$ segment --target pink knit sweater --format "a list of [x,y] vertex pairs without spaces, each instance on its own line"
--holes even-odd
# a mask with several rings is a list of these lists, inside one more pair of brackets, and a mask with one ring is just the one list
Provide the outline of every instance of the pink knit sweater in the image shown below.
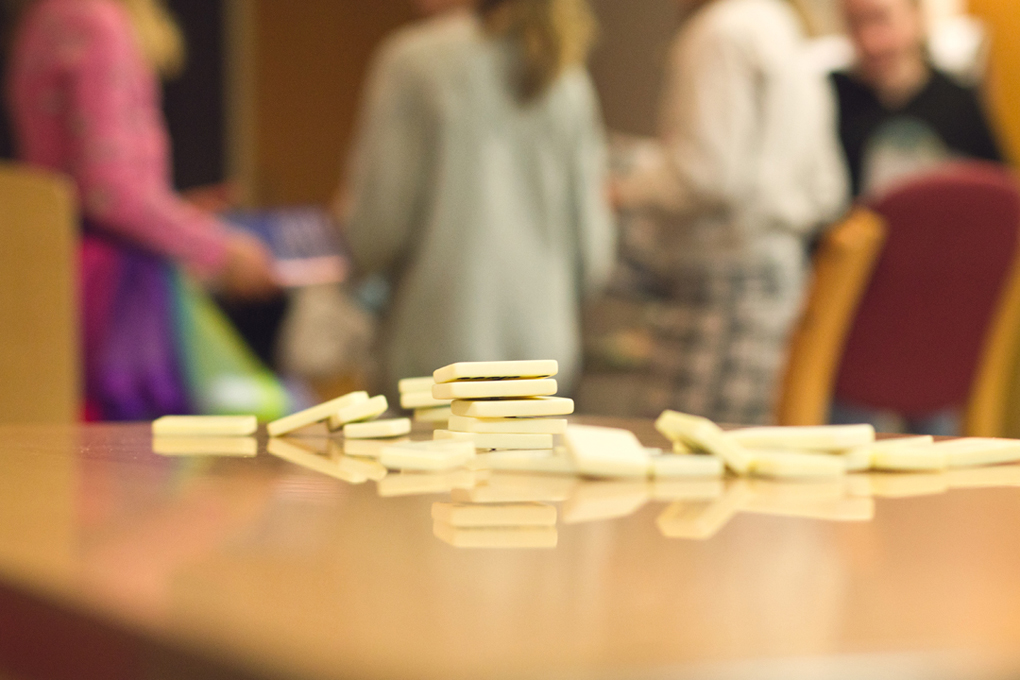
[[41,0],[26,14],[14,48],[8,95],[21,158],[27,162],[69,174],[77,185],[83,215],[92,225],[126,241],[202,271],[210,272],[220,268],[226,255],[227,226],[186,203],[172,190],[168,136],[160,108],[161,94],[158,79],[142,57],[127,13],[115,0]]

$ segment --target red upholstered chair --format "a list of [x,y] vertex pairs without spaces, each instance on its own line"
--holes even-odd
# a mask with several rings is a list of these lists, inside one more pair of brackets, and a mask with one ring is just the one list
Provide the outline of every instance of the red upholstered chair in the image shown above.
[[836,400],[915,418],[954,408],[968,413],[964,428],[968,434],[994,434],[1002,415],[989,413],[988,409],[1004,409],[1006,386],[1001,376],[1014,359],[1018,316],[1016,267],[1020,250],[1020,191],[1013,175],[1001,167],[982,163],[958,163],[900,186],[869,205],[887,222],[887,240],[850,332],[835,387]]

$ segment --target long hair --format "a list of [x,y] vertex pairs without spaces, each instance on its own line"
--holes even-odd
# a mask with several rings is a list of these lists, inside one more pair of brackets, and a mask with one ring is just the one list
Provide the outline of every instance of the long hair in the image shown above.
[[[165,0],[115,0],[127,10],[131,21],[137,43],[146,61],[161,77],[171,78],[177,75],[183,70],[186,60],[186,42],[175,18],[165,4]],[[6,10],[9,25],[14,25],[20,17],[36,0],[2,0],[2,9]]]
[[481,0],[479,10],[488,33],[493,36],[510,38],[517,41],[523,59],[519,70],[514,74],[515,86],[522,101],[531,101],[543,95],[567,68],[583,64],[587,60],[597,32],[597,24],[587,0]]
[[169,78],[177,75],[183,70],[186,60],[186,48],[183,34],[175,18],[165,4],[164,0],[117,0],[124,6],[131,18],[140,49],[147,61],[162,77]]

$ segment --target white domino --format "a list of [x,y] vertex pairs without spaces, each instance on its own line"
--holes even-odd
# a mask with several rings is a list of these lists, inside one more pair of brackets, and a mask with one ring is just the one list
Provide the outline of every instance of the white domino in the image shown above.
[[434,408],[416,409],[414,413],[414,419],[416,422],[429,423],[444,423],[448,421],[452,414],[450,407],[436,407]]
[[436,383],[446,383],[464,380],[506,380],[548,378],[554,376],[558,373],[558,362],[554,360],[539,360],[533,361],[464,362],[452,364],[435,371],[433,377]]
[[329,428],[334,431],[341,430],[346,424],[371,420],[385,413],[388,408],[388,402],[386,396],[380,395],[375,397],[344,406],[331,414],[328,420]]
[[482,419],[458,416],[451,416],[448,429],[454,431],[485,434],[545,434],[556,435],[565,433],[567,426],[567,419],[532,419],[510,418]]
[[361,423],[351,423],[344,426],[343,432],[345,439],[382,439],[398,437],[410,434],[412,427],[411,419],[405,418],[398,418],[399,419],[378,420]]
[[438,441],[450,440],[474,442],[474,436],[472,433],[456,432],[444,429],[437,429],[433,431],[433,440]]
[[354,392],[297,413],[269,423],[267,429],[269,435],[273,437],[285,435],[308,426],[329,420],[337,411],[359,403],[369,401],[369,395],[365,392]]
[[729,437],[714,423],[706,418],[684,414],[674,411],[666,410],[654,424],[657,430],[672,441],[682,443],[691,449],[703,451],[721,457],[726,465],[737,474],[745,475],[750,472],[753,457],[744,447]]
[[873,462],[873,451],[871,446],[864,446],[848,450],[843,454],[840,457],[844,463],[846,472],[850,473],[857,472],[865,472],[871,470]]
[[1011,463],[1020,461],[1020,440],[984,438],[964,438],[936,443],[933,448],[948,455],[949,468],[955,468],[976,467]]
[[409,378],[403,379],[398,382],[398,389],[401,394],[417,392],[426,392],[431,393],[432,386],[436,383],[432,376],[427,377]]
[[845,475],[846,471],[845,463],[838,456],[781,451],[783,452],[754,451],[751,467],[753,474],[760,476],[784,479],[803,479],[837,477]]
[[493,401],[468,401],[462,400],[454,401],[451,408],[453,415],[477,418],[527,418],[565,416],[573,414],[575,406],[572,399],[560,397],[535,397],[523,399],[505,399]]
[[557,522],[557,511],[555,506],[538,503],[474,504],[451,503],[434,503],[432,507],[432,520],[456,527],[507,527],[530,526],[555,526]]
[[342,444],[343,453],[348,456],[368,458],[379,458],[383,447],[395,443],[402,443],[408,441],[407,439],[394,441],[390,440],[366,439],[361,440],[357,439],[345,439]]
[[192,436],[226,437],[235,436],[245,436],[255,434],[258,426],[257,417],[253,416],[167,416],[159,418],[152,423],[152,432],[154,436],[171,436],[175,437]]
[[389,469],[420,471],[443,471],[465,466],[475,455],[474,446],[470,441],[440,441],[412,442],[393,444],[383,447],[378,461]]
[[487,434],[462,432],[440,429],[434,431],[433,438],[437,441],[452,440],[470,442],[479,450],[503,450],[510,451],[549,450],[553,448],[553,436],[540,434]]
[[928,434],[923,436],[909,436],[892,438],[880,440],[868,445],[858,447],[847,450],[842,455],[847,472],[863,472],[871,469],[873,465],[875,454],[883,452],[907,448],[929,447],[934,443],[934,438]]
[[433,397],[442,400],[465,400],[532,397],[554,395],[557,391],[557,381],[553,379],[523,379],[522,380],[480,381],[457,382],[438,384],[433,387]]
[[932,445],[926,446],[881,449],[872,453],[872,469],[882,471],[909,472],[944,471],[949,468],[949,457],[947,453]]
[[439,539],[455,548],[470,549],[551,549],[556,547],[558,540],[558,533],[555,527],[512,527],[460,528],[441,522],[434,522],[433,533]]
[[627,430],[612,428],[588,426],[569,426],[565,435],[566,444],[576,467],[581,474],[597,477],[647,477],[649,473],[651,456],[633,433]]
[[721,458],[709,455],[685,454],[665,454],[667,455],[652,456],[650,463],[651,467],[651,474],[654,478],[663,479],[702,477],[716,478],[723,477],[725,470],[725,465]]
[[158,436],[153,438],[152,447],[154,453],[166,456],[199,456],[252,457],[256,456],[258,452],[257,441],[251,437],[238,437],[234,436],[224,437],[172,436]]
[[432,408],[450,406],[451,400],[444,400],[433,398],[430,387],[428,391],[402,393],[400,397],[400,403],[402,408],[408,410]]
[[872,425],[858,425],[813,426],[803,427],[759,427],[736,430],[726,433],[729,438],[748,449],[797,450],[838,452],[873,443],[876,435]]
[[480,450],[547,450],[553,448],[554,440],[553,434],[507,434],[485,433],[459,433],[463,434],[469,434],[476,448]]

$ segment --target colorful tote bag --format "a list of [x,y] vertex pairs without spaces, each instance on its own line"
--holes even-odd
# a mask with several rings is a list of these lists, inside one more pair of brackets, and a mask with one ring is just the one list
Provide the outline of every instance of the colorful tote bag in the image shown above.
[[254,414],[265,420],[277,419],[291,408],[288,393],[276,376],[259,362],[211,299],[175,266],[143,250],[86,232],[81,249],[81,305],[84,336],[86,420],[139,421],[169,414],[196,414],[211,415]]

